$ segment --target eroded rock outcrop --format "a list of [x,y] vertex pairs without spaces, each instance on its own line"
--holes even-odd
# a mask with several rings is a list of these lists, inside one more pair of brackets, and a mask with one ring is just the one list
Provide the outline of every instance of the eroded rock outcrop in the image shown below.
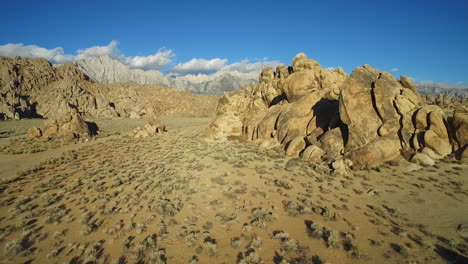
[[88,139],[91,137],[96,135],[98,131],[98,126],[94,123],[85,121],[83,117],[79,114],[77,110],[72,108],[69,113],[58,119],[53,119],[45,120],[40,128],[36,127],[31,127],[28,131],[28,138],[33,139],[53,139],[58,137],[66,141],[83,138]]
[[114,84],[96,84],[74,64],[66,64],[56,68],[45,59],[37,59],[0,57],[0,119],[17,119],[31,117],[42,117],[52,119],[57,119],[67,114],[70,108],[75,108],[86,117],[103,118],[108,119],[120,117],[127,118],[137,118],[155,116],[208,116],[214,114],[218,97],[212,96],[200,95],[156,85],[142,85],[126,83]]
[[165,124],[161,122],[150,122],[147,124],[142,128],[138,127],[132,131],[132,135],[136,138],[144,138],[165,132],[167,132]]
[[[306,54],[300,53],[292,60],[292,68],[280,64],[274,73],[272,68],[266,68],[261,72],[259,85],[244,87],[226,94],[219,100],[218,115],[206,133],[216,139],[239,135],[239,130],[231,127],[233,123],[237,129],[242,125],[242,136],[249,140],[269,140],[273,138],[284,147],[286,156],[300,156],[306,160],[317,162],[323,161],[340,167],[341,172],[344,165],[359,168],[372,168],[386,162],[405,157],[424,164],[432,164],[431,160],[442,158],[450,154],[455,149],[460,149],[466,146],[462,127],[467,123],[461,114],[452,119],[449,113],[435,105],[427,105],[409,78],[402,76],[399,81],[389,73],[380,71],[368,65],[356,68],[349,77],[342,69],[332,70],[323,69],[318,62],[307,58]],[[452,134],[450,127],[454,127]]]

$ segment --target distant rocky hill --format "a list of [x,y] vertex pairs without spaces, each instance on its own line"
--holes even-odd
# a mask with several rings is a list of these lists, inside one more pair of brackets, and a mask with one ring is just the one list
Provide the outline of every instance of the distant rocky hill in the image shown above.
[[435,96],[440,94],[445,95],[449,95],[453,97],[455,97],[468,98],[468,86],[461,86],[453,85],[438,83],[415,83],[416,86],[421,94],[426,94]]
[[243,73],[236,71],[221,71],[211,75],[188,75],[176,77],[172,77],[165,75],[158,71],[153,70],[145,71],[138,69],[131,69],[119,62],[107,56],[100,56],[82,60],[75,61],[76,66],[98,83],[126,83],[149,84],[156,84],[168,87],[173,87],[181,90],[190,91],[194,93],[205,94],[212,94],[221,95],[226,91],[231,91],[240,87],[258,83],[258,72]]
[[217,102],[217,96],[199,95],[158,85],[140,85],[132,83],[100,84],[94,82],[75,65],[70,63],[55,68],[49,61],[40,58],[34,59],[0,57],[0,119],[17,119],[25,117],[35,117],[58,118],[68,113],[71,108],[75,108],[86,116],[100,118],[131,117],[172,115],[183,116],[208,116],[214,112]]

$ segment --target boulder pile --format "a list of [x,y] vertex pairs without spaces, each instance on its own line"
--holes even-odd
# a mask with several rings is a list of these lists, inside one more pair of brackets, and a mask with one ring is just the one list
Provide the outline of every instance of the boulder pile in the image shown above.
[[153,136],[160,133],[167,132],[167,131],[166,127],[164,123],[158,120],[152,119],[145,125],[143,129],[139,127],[133,130],[132,133],[133,137],[138,138],[143,138],[151,136]]
[[380,71],[368,65],[357,67],[349,76],[340,68],[332,70],[322,68],[318,62],[301,53],[292,60],[292,66],[279,65],[275,71],[270,67],[264,68],[261,72],[258,85],[247,86],[225,94],[219,101],[216,116],[205,135],[209,139],[222,139],[241,136],[248,140],[276,140],[284,149],[287,156],[299,156],[308,161],[315,162],[326,162],[336,169],[346,166],[357,168],[373,168],[387,162],[404,158],[425,164],[430,164],[456,151],[466,155],[466,141],[465,134],[467,130],[466,101],[454,112],[446,111],[438,106],[426,104],[409,78],[402,76],[399,81],[389,73]]
[[28,131],[28,138],[33,139],[47,139],[60,138],[66,141],[69,141],[82,138],[87,139],[97,134],[98,128],[96,124],[92,122],[86,122],[76,109],[71,109],[69,113],[63,117],[59,119],[52,119],[46,120],[40,128],[36,127],[31,127]]

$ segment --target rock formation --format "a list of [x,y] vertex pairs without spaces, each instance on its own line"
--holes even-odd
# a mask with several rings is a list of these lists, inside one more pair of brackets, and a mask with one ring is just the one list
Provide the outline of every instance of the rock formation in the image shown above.
[[76,109],[71,109],[70,113],[65,115],[59,119],[52,119],[46,120],[40,128],[36,127],[31,127],[28,131],[28,138],[33,139],[37,139],[41,138],[46,139],[51,139],[59,137],[67,141],[75,139],[84,138],[89,138],[97,134],[98,128],[96,124],[91,122],[86,122]]
[[145,115],[174,115],[207,116],[213,113],[216,106],[217,97],[213,96],[195,95],[190,93],[156,85],[116,84],[98,84],[93,81],[73,64],[66,64],[56,68],[44,59],[28,59],[0,57],[0,119],[17,119],[27,117],[42,117],[56,119],[66,115],[74,107],[86,117],[105,118],[127,117],[138,118]]
[[[388,73],[380,71],[368,65],[356,68],[349,77],[341,68],[333,71],[322,68],[317,62],[300,53],[292,60],[292,67],[278,66],[276,70],[265,68],[260,75],[260,84],[244,87],[224,95],[219,101],[216,117],[205,134],[208,139],[219,139],[242,136],[249,140],[269,140],[273,138],[284,147],[286,156],[300,156],[308,161],[319,162],[326,162],[334,167],[352,166],[356,168],[374,168],[384,163],[404,157],[425,163],[447,156],[454,150],[466,147],[463,137],[463,127],[467,121],[459,113],[452,122],[456,132],[450,132],[450,115],[438,106],[426,104],[409,78],[403,76],[398,80]],[[453,134],[459,135],[455,147]],[[460,103],[466,107],[466,103]]]
[[135,138],[143,138],[151,136],[153,136],[160,133],[167,132],[167,131],[166,127],[164,123],[158,120],[154,119],[152,119],[147,123],[143,129],[139,127],[133,130],[132,133]]

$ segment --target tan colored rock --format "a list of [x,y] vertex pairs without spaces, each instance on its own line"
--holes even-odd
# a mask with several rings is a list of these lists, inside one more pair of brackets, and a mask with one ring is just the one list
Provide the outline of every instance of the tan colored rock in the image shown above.
[[259,83],[270,83],[274,78],[274,72],[272,68],[273,67],[264,67],[261,72],[260,75],[259,79]]
[[261,138],[270,138],[268,137],[260,137],[258,133],[258,128],[259,124],[265,117],[266,112],[258,112],[244,118],[243,123],[242,133],[245,135],[248,140],[253,140]]
[[400,149],[401,149],[399,140],[395,138],[382,137],[377,140],[358,149],[351,151],[344,156],[352,161],[354,165],[358,168],[372,168],[376,167],[385,162],[390,161],[396,158],[400,153]]
[[316,61],[312,59],[309,59],[305,53],[298,53],[294,58],[292,62],[292,67],[294,72],[298,72],[304,70],[309,70],[320,67],[320,64]]
[[281,114],[282,108],[280,105],[275,105],[271,107],[270,107],[265,115],[262,120],[258,123],[257,128],[257,132],[258,138],[263,139],[267,139],[273,137],[273,131],[276,131],[276,123],[280,114]]
[[[46,120],[41,127],[40,131],[42,131],[42,138],[51,139],[60,136],[66,141],[71,139],[80,138],[88,138],[97,134],[98,128],[96,124],[92,122],[86,122],[82,117],[77,111],[76,109],[71,109],[70,113],[63,117],[59,118],[59,120]],[[29,130],[35,130],[33,128]]]
[[269,138],[271,139],[261,140],[260,141],[260,147],[268,149],[271,149],[280,146],[280,144],[273,138]]
[[41,137],[42,135],[42,133],[40,129],[36,127],[32,127],[28,129],[28,133],[27,137],[30,139],[36,139]]
[[295,72],[289,76],[287,80],[285,81],[283,89],[288,101],[291,103],[296,101],[306,94],[311,93],[311,92],[320,88],[320,84],[315,77],[315,72],[312,70],[305,70],[301,71]]
[[304,160],[312,162],[321,162],[322,160],[321,158],[325,153],[326,152],[319,147],[315,145],[310,145],[302,152],[301,156]]
[[306,131],[307,125],[311,116],[305,115],[303,116],[298,116],[287,118],[285,118],[280,122],[278,118],[278,123],[277,138],[280,143],[284,145],[293,139],[293,138],[298,137],[304,138],[306,135]]
[[166,125],[161,120],[155,119],[154,118],[149,120],[148,125],[154,127],[156,133],[158,133],[167,132]]
[[431,112],[438,112],[442,115],[443,115],[443,111],[437,106],[433,105],[426,105],[418,109],[414,117],[414,127],[417,129],[424,130],[428,129],[429,125],[428,121],[428,117]]
[[436,133],[438,137],[442,138],[443,139],[448,139],[448,133],[447,128],[445,124],[446,122],[440,112],[436,111],[433,111],[429,113],[429,123],[430,121],[429,129]]
[[452,125],[454,130],[455,138],[459,145],[463,145],[468,144],[468,113],[459,112],[455,112],[455,113],[452,120]]
[[425,147],[425,149],[424,147],[420,153],[427,155],[429,157],[434,160],[439,160],[443,158],[444,157],[438,154],[433,150],[431,148]]
[[328,89],[329,93],[327,94],[327,98],[333,100],[338,100],[339,98],[340,90],[341,86],[344,82],[348,76],[345,71],[341,68],[337,68],[335,71],[324,69],[320,69],[320,73],[319,77],[320,81],[320,86],[324,89]]
[[417,153],[412,157],[411,161],[423,165],[427,166],[431,166],[435,165],[435,164],[434,160],[430,158],[430,157],[425,154],[421,153]]
[[468,164],[468,148],[465,144],[465,146],[461,154],[461,155],[460,159],[463,163]]
[[429,130],[425,132],[424,137],[424,145],[429,148],[433,150],[438,154],[444,157],[448,155],[452,152],[452,147],[449,141],[448,142],[448,138],[446,139],[439,137],[433,130]]
[[292,140],[286,145],[286,156],[290,156],[288,157],[294,156],[298,156],[301,151],[305,149],[306,144],[305,140],[301,137],[297,137]]
[[340,128],[337,127],[326,132],[321,138],[319,142],[320,142],[320,146],[326,153],[326,158],[333,158],[335,159],[339,157],[344,147],[343,136],[341,132]]
[[225,140],[231,137],[240,137],[242,134],[242,130],[243,124],[239,117],[234,115],[223,115],[215,118],[210,125],[210,127],[205,133],[203,137],[210,140]]
[[362,83],[363,86],[367,88],[371,88],[373,83],[377,80],[379,76],[382,72],[366,64],[366,65],[359,67],[355,68],[351,74],[350,77],[358,82]]
[[141,119],[141,115],[137,114],[137,113],[133,111],[131,112],[130,113],[129,118],[134,119]]
[[[208,116],[214,114],[218,97],[191,93],[157,85],[140,85],[132,83],[96,84],[72,63],[56,67],[44,59],[14,58],[0,57],[0,118],[5,117],[9,119],[40,116],[50,119],[57,119],[65,115],[70,111],[70,107],[75,108],[85,117],[106,118],[127,117],[133,112],[139,115],[190,116]],[[138,117],[133,113],[131,117]]]
[[49,127],[44,131],[43,136],[44,138],[49,139],[56,137],[58,134],[58,128],[55,126],[51,126]]
[[150,136],[150,134],[147,130],[143,129],[136,129],[138,130],[134,131],[134,137],[137,138],[145,138]]
[[[273,138],[284,147],[288,156],[297,156],[300,152],[303,159],[317,161],[322,159],[328,161],[349,160],[358,168],[370,168],[378,166],[385,162],[410,158],[413,152],[435,159],[439,159],[449,154],[457,133],[455,127],[461,126],[451,121],[449,130],[444,111],[437,106],[425,105],[411,80],[403,76],[399,81],[391,75],[366,65],[356,68],[348,77],[342,69],[332,70],[323,69],[316,61],[308,59],[305,54],[297,54],[292,63],[292,69],[282,65],[278,66],[274,74],[272,68],[265,68],[260,77],[260,84],[242,88],[227,94],[219,101],[218,118],[223,119],[225,115],[238,117],[242,125],[242,136],[249,140],[261,139],[268,143]],[[453,99],[438,96],[435,100],[445,104]],[[217,125],[213,124],[210,129],[213,137]],[[457,143],[456,149],[462,147]]]
[[[373,106],[372,89],[363,82],[354,79],[349,77],[342,86],[339,104],[339,111],[341,120],[348,126],[349,134],[348,145],[353,149],[367,144],[377,139],[378,135],[377,131],[382,124],[382,122],[375,110]],[[368,77],[362,77],[359,79],[365,79]]]
[[394,123],[394,126],[398,126],[398,118],[399,116],[394,107],[394,101],[398,93],[400,93],[401,87],[400,83],[389,73],[381,73],[376,81],[374,82],[373,95],[376,109],[383,123]]
[[341,159],[338,159],[333,162],[332,162],[331,166],[333,169],[334,170],[333,173],[340,175],[347,175],[350,170],[350,168],[353,164],[353,162],[347,159],[339,158]]
[[150,135],[155,135],[157,132],[158,134],[158,132],[155,126],[154,126],[147,124],[144,127],[144,128],[148,133]]
[[288,66],[284,65],[278,65],[276,68],[276,78],[281,79],[286,79],[290,74],[290,70]]
[[86,134],[90,135],[94,134],[94,132],[90,130],[89,126],[79,113],[78,113],[76,109],[72,109],[70,113],[71,120],[70,121],[66,123],[61,125],[59,129],[59,134],[74,133],[72,134],[78,135],[82,135]]
[[408,89],[416,96],[418,101],[421,101],[421,99],[419,95],[419,91],[418,90],[411,80],[406,76],[400,76],[400,81],[403,87]]

